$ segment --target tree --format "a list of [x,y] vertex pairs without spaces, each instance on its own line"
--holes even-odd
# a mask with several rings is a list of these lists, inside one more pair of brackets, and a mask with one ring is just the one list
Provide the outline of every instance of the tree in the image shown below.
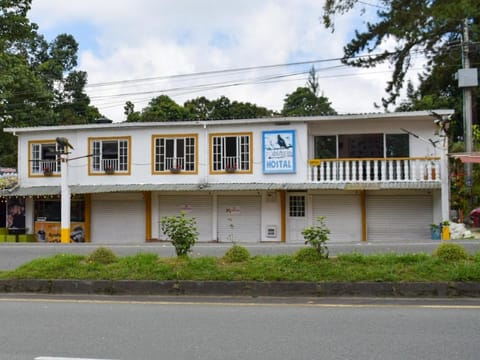
[[31,7],[32,0],[0,0],[0,53],[8,52],[17,53],[22,49],[18,46],[20,41],[24,41],[30,39],[35,35],[37,27],[36,24],[32,24],[26,16]]
[[189,117],[195,119],[210,119],[214,120],[229,119],[241,119],[250,118],[269,117],[273,115],[273,111],[269,110],[264,107],[260,107],[254,104],[247,102],[230,101],[227,97],[222,96],[214,100],[209,100],[203,97],[188,101],[184,105],[185,109],[189,112]]
[[317,96],[318,95],[319,87],[318,79],[316,70],[314,66],[312,64],[312,67],[309,72],[309,76],[307,80],[307,88],[311,90],[311,92]]
[[308,87],[299,87],[292,93],[287,95],[285,99],[282,111],[282,115],[287,116],[301,116],[324,115],[332,115],[336,114],[335,110],[331,106],[331,104],[325,96],[316,96]]
[[[394,65],[394,69],[391,80],[387,82],[386,91],[390,96],[382,99],[382,104],[386,108],[397,100],[404,85],[405,77],[411,65],[413,57],[417,54],[423,54],[431,67],[436,56],[448,49],[459,48],[463,30],[462,22],[468,20],[471,32],[475,34],[479,34],[480,6],[479,0],[428,0],[380,0],[376,6],[377,23],[367,22],[365,32],[356,31],[355,36],[344,48],[344,56],[342,61],[346,64],[354,66],[368,68],[390,61]],[[334,16],[343,14],[351,10],[356,6],[363,6],[363,12],[368,10],[364,7],[371,4],[358,0],[325,0],[323,20],[326,27],[334,31]],[[388,39],[394,39],[396,45],[393,50],[381,50]]]
[[187,113],[183,107],[179,105],[169,97],[166,95],[160,95],[150,101],[148,105],[142,112],[141,121],[147,122],[150,121],[159,121],[163,122],[168,121],[176,121],[185,120],[187,117]]
[[[87,80],[87,73],[80,71],[76,71],[78,45],[73,36],[65,34],[58,35],[52,42],[48,43],[43,36],[37,33],[38,26],[28,20],[27,14],[31,6],[31,0],[0,0],[0,130],[6,127],[13,127],[68,124],[93,122],[100,115],[98,109],[90,105],[90,100],[84,91]],[[14,167],[16,163],[16,141],[12,135],[0,131],[0,165]]]
[[124,109],[124,113],[127,117],[127,122],[140,122],[141,120],[141,116],[140,112],[136,111],[135,110],[135,106],[131,101],[127,101],[125,104]]
[[202,96],[195,99],[189,100],[184,103],[184,107],[187,112],[190,119],[195,119],[202,120],[211,119],[212,117],[214,105],[213,105],[212,101],[208,100],[206,97]]

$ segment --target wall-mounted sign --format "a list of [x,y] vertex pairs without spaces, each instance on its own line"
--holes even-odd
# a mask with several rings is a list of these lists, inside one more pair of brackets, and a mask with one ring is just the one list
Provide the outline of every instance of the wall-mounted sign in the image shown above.
[[189,204],[182,204],[184,205],[180,206],[180,211],[183,212],[187,213],[191,213],[192,211],[193,210],[191,205]]
[[295,142],[295,130],[275,130],[273,131],[264,131],[263,134],[262,144],[263,150],[263,171],[265,174],[286,173],[296,173],[295,152],[296,147]]

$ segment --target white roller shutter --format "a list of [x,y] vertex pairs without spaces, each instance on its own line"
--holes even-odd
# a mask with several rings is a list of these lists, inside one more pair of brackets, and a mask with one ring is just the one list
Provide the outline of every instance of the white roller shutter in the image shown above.
[[314,195],[312,199],[313,203],[313,214],[314,220],[319,216],[325,216],[325,223],[330,230],[329,242],[357,242],[361,241],[362,226],[361,223],[361,204],[359,195]]
[[243,196],[218,196],[218,217],[217,226],[218,240],[221,242],[229,242],[233,241],[244,242],[252,242],[250,243],[260,242],[261,238],[261,196],[247,195]]
[[142,243],[146,240],[145,225],[145,204],[143,200],[138,198],[126,200],[119,199],[92,199],[91,236],[93,242],[117,244],[136,243]]
[[[212,229],[212,197],[207,195],[188,195],[181,194],[177,195],[159,195],[159,211],[160,217],[177,215],[184,211],[187,217],[195,218],[197,227],[199,234],[198,241],[202,241],[204,242],[213,240]],[[165,238],[160,229],[160,236],[163,240]]]
[[367,239],[370,241],[387,241],[425,239],[430,237],[429,226],[433,220],[433,200],[431,195],[407,195],[379,195],[367,196]]

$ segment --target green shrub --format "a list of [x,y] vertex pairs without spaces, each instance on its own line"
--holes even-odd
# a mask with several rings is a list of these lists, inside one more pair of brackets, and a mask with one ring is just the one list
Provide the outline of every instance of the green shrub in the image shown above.
[[433,255],[438,258],[444,261],[449,262],[453,262],[460,261],[468,259],[468,253],[464,247],[460,245],[451,243],[443,243],[437,247],[434,252]]
[[321,258],[317,250],[312,247],[308,248],[304,248],[300,249],[293,254],[292,256],[294,261],[301,262],[315,262],[321,259]]
[[330,230],[329,229],[324,222],[325,218],[326,217],[320,216],[316,218],[318,224],[303,229],[301,233],[305,240],[305,244],[309,244],[317,251],[320,258],[324,258],[327,259],[329,255],[328,246],[327,248],[326,243],[329,239]]
[[113,263],[117,261],[117,257],[114,252],[110,249],[105,247],[100,247],[93,251],[87,258],[87,262],[90,263],[102,264],[107,265]]
[[479,263],[480,265],[480,252],[476,252],[473,257],[474,262]]
[[183,256],[188,254],[198,238],[198,232],[196,226],[196,220],[193,218],[187,218],[184,211],[179,214],[181,215],[175,215],[169,217],[165,216],[161,218],[161,226],[162,232],[168,236],[172,242],[172,243],[175,248],[177,256]]
[[248,250],[244,247],[239,245],[234,245],[227,251],[223,257],[223,260],[228,263],[241,262],[246,261],[250,258],[250,254]]

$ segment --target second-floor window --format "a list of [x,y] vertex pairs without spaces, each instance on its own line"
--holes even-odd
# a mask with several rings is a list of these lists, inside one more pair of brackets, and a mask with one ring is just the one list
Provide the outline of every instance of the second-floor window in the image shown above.
[[168,172],[196,172],[196,153],[197,135],[169,136],[163,136],[159,135],[153,137],[154,155],[153,173]]
[[244,172],[251,172],[252,150],[252,133],[240,133],[236,134],[210,134],[212,157],[211,171],[214,173],[217,172],[229,172],[233,171]]
[[351,135],[340,135],[314,136],[314,157],[318,159],[353,158],[374,158],[409,157],[409,138],[408,134],[355,134]]
[[51,141],[47,142],[30,142],[29,147],[30,154],[30,158],[29,171],[31,175],[45,175],[60,174],[61,169],[60,160],[58,156],[57,157],[58,152],[57,145],[55,141]]
[[89,141],[90,154],[92,154],[90,164],[90,172],[94,174],[111,173],[129,173],[129,161],[130,137],[122,137],[120,138],[90,138]]

